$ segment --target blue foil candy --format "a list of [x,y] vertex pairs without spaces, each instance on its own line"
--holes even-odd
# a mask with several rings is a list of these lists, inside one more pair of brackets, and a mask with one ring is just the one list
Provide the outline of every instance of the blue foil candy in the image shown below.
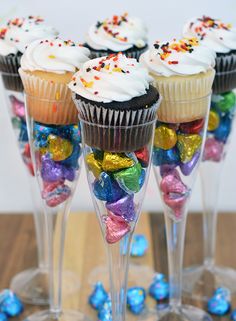
[[139,234],[137,234],[133,236],[133,238],[131,246],[131,256],[141,257],[142,256],[145,254],[148,248],[148,242],[145,236],[146,235]]
[[28,142],[28,136],[26,123],[23,121],[21,121],[21,126],[19,135],[18,140],[21,142]]
[[101,282],[97,282],[94,287],[94,289],[92,293],[89,297],[89,302],[92,307],[97,310],[99,310],[104,304],[108,297],[108,295],[103,286]]
[[231,128],[232,120],[229,116],[225,116],[221,118],[219,126],[214,132],[214,137],[219,141],[226,142],[229,135],[231,131]]
[[5,313],[0,312],[0,321],[8,321],[8,319]]
[[232,321],[236,321],[236,310],[233,310],[231,314],[230,318]]
[[168,298],[169,294],[169,285],[165,278],[164,274],[157,273],[154,277],[153,279],[153,283],[150,285],[149,289],[149,293],[152,297],[158,301],[163,300]]
[[223,297],[216,295],[213,296],[213,297],[208,300],[207,307],[208,312],[214,315],[221,316],[222,316],[228,313],[230,309],[230,303]]
[[223,298],[229,302],[231,301],[231,293],[229,289],[225,287],[220,287],[216,289],[214,293],[214,296],[222,297]]
[[170,150],[166,150],[159,148],[155,148],[154,146],[153,153],[152,161],[154,166],[158,166],[167,164],[170,165],[175,164],[176,166],[180,162],[180,158],[178,150],[176,148],[168,149]]
[[140,314],[144,308],[145,307],[145,303],[146,293],[143,287],[132,287],[128,289],[127,294],[127,304],[130,311],[135,314]]
[[145,181],[146,172],[143,168],[141,171],[141,173],[139,178],[139,182],[140,188],[141,189]]
[[98,313],[98,320],[101,321],[112,321],[112,307],[111,298],[110,300],[109,296],[101,308]]
[[4,313],[9,317],[13,317],[18,316],[22,313],[23,309],[23,305],[19,298],[10,290],[6,289],[0,292],[0,312]]
[[78,164],[78,160],[81,154],[81,148],[78,142],[73,145],[73,151],[71,155],[66,159],[60,162],[60,164],[71,167],[75,169],[78,169],[79,165]]
[[125,196],[126,194],[124,190],[120,188],[119,184],[105,172],[102,172],[99,177],[99,179],[95,180],[94,184],[93,185],[93,191],[95,196],[99,199],[103,201],[111,202],[115,202]]

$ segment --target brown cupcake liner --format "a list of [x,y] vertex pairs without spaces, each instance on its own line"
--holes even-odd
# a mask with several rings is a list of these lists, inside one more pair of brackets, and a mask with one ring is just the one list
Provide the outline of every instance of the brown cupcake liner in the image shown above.
[[181,123],[193,121],[205,117],[208,111],[209,101],[209,97],[211,93],[211,89],[215,73],[215,70],[210,70],[206,73],[192,76],[180,77],[165,77],[152,75],[154,79],[154,84],[163,98],[160,107],[157,112],[158,120],[171,123]]
[[[128,53],[127,54],[124,50],[122,53],[128,57],[131,58],[136,58],[134,59],[139,60],[140,56],[148,49],[147,45],[145,48],[137,49],[132,51],[128,51]],[[107,55],[111,54],[112,52],[108,52],[97,51],[89,48],[91,54],[90,55],[91,59],[99,58],[100,57],[109,56]],[[117,52],[113,52],[113,53],[119,53]]]
[[20,68],[20,64],[21,56],[17,55],[15,55],[11,54],[11,55],[4,56],[0,55],[0,71],[3,72],[11,74],[18,74],[18,69]]
[[214,94],[220,94],[225,92],[230,91],[236,88],[236,69],[228,72],[216,73],[212,89]]
[[91,104],[78,99],[74,95],[73,98],[79,113],[79,117],[83,127],[83,138],[85,143],[91,147],[93,147],[112,152],[128,152],[137,150],[149,143],[153,133],[153,125],[156,119],[156,113],[159,105],[158,102],[146,109],[134,110],[113,110]]
[[7,91],[8,90],[19,92],[23,92],[23,85],[20,77],[19,74],[8,73],[2,72],[1,75],[3,82],[4,87]]
[[28,73],[24,71],[20,67],[19,71],[24,87],[26,95],[27,109],[30,117],[31,117],[36,121],[44,124],[65,125],[70,124],[74,124],[78,123],[78,113],[76,109],[75,105],[72,99],[70,90],[66,84],[51,82],[47,81]]

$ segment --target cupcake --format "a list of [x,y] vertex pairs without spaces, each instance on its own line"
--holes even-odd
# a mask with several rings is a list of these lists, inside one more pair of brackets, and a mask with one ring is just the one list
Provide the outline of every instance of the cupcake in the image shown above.
[[[124,55],[120,53],[116,55],[114,54],[101,58],[97,58],[86,62],[74,76],[72,81],[68,84],[74,95],[74,99],[79,112],[79,117],[84,123],[85,128],[84,135],[84,140],[87,145],[105,150],[120,152],[136,150],[145,145],[150,138],[152,131],[152,126],[147,125],[144,129],[140,130],[138,126],[139,125],[154,121],[156,116],[157,103],[159,99],[158,91],[150,84],[152,80],[146,69],[139,64],[136,59],[128,58]],[[121,136],[114,127],[128,127],[127,131],[122,130]],[[105,129],[109,126],[109,130]]]
[[81,65],[89,59],[89,50],[81,45],[76,44],[71,41],[65,41],[58,38],[37,40],[29,45],[22,57],[21,62],[21,67],[19,71],[24,87],[25,93],[27,94],[28,110],[30,115],[35,121],[47,124],[61,124],[59,125],[78,123],[78,118],[77,112],[71,97],[71,92],[67,85],[70,81],[74,73],[79,69]]
[[[157,42],[146,52],[140,57],[140,61],[149,71],[154,80],[154,84],[160,93],[163,99],[158,110],[158,119],[163,122],[180,123],[187,122],[202,118],[205,116],[208,106],[207,100],[202,98],[207,96],[211,93],[211,89],[215,73],[214,69],[215,57],[215,53],[206,47],[201,45],[196,38],[185,38],[178,41],[175,40],[161,43]],[[194,105],[181,103],[184,101],[190,101],[195,100]]]
[[20,65],[20,61],[21,57],[25,50],[26,46],[36,39],[41,39],[41,38],[57,36],[58,32],[53,28],[45,24],[43,19],[39,17],[30,16],[26,18],[16,18],[8,22],[6,26],[0,29],[0,71],[2,74],[5,87],[10,90],[20,91],[22,90],[22,86],[18,72]]
[[86,45],[90,50],[93,58],[105,56],[114,53],[122,52],[129,57],[138,59],[141,54],[147,49],[147,28],[140,19],[133,17],[129,17],[127,13],[120,16],[116,15],[103,21],[99,21],[95,24],[90,27],[88,32],[86,36]]
[[194,18],[189,21],[184,27],[184,31],[183,32],[185,36],[191,36],[198,37],[202,44],[215,51],[216,55],[216,66],[215,64],[216,76],[213,85],[213,92],[217,94],[225,92],[234,89],[236,86],[236,30],[229,24],[224,23],[220,20],[211,18],[207,16],[203,16],[202,18]]

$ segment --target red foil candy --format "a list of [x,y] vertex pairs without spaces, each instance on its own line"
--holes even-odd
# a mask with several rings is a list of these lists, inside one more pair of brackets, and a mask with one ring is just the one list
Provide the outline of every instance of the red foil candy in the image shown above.
[[149,152],[147,148],[145,147],[139,150],[135,151],[135,154],[138,159],[140,162],[142,166],[143,167],[147,167],[149,162]]
[[192,122],[184,123],[181,124],[179,129],[184,133],[189,134],[198,134],[200,133],[204,126],[204,119],[200,119]]
[[106,216],[104,217],[104,221],[106,225],[106,241],[110,244],[116,243],[117,242],[121,240],[130,230],[130,226],[124,219],[109,212],[108,216]]

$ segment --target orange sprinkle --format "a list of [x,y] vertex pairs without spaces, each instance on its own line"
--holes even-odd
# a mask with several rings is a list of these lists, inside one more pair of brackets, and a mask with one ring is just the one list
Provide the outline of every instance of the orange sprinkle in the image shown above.
[[53,103],[52,108],[53,112],[57,112],[57,104],[55,103]]
[[95,81],[96,80],[100,80],[100,77],[96,76],[94,76]]

